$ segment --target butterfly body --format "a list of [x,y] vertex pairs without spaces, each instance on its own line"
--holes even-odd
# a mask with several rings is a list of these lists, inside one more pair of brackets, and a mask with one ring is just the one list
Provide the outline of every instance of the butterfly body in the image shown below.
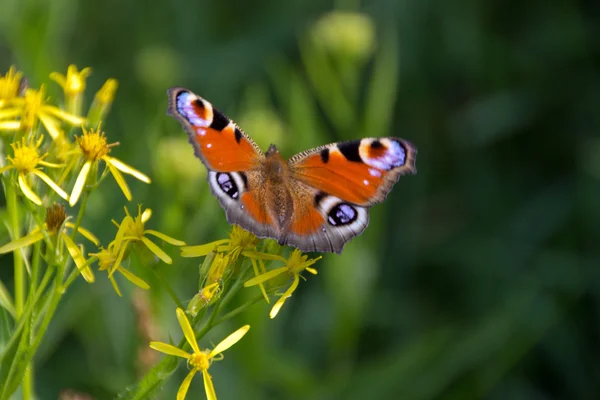
[[401,174],[415,173],[416,149],[407,141],[397,138],[369,138],[326,145],[300,153],[287,160],[282,157],[274,144],[265,153],[235,124],[205,100],[185,88],[171,88],[169,92],[169,114],[179,120],[185,129],[197,155],[209,170],[208,179],[211,190],[225,210],[228,221],[241,226],[260,237],[276,238],[280,244],[288,244],[305,251],[326,251],[340,253],[346,242],[364,231],[369,222],[368,207],[383,201]]

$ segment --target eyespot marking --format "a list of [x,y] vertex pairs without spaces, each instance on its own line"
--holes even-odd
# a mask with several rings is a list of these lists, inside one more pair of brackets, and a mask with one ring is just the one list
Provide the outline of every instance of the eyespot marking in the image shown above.
[[217,183],[220,189],[230,197],[233,199],[238,199],[239,195],[239,191],[237,186],[235,182],[232,178],[230,174],[226,173],[217,173],[216,178]]
[[356,209],[350,205],[346,203],[339,203],[331,209],[331,210],[328,214],[328,221],[330,225],[335,226],[339,226],[351,224],[353,222],[358,218],[358,213]]

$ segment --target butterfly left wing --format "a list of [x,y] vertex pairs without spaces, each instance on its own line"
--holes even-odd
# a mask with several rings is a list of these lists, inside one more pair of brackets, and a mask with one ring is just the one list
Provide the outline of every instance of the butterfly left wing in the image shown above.
[[265,157],[257,144],[234,123],[222,113],[212,106],[208,101],[186,89],[174,87],[168,90],[169,104],[167,114],[176,118],[186,130],[190,143],[194,146],[195,154],[205,165],[210,170],[221,172],[232,172],[248,170],[256,168]]
[[262,185],[260,167],[266,157],[252,139],[248,136],[232,121],[222,113],[213,107],[211,103],[187,89],[174,87],[168,90],[169,104],[167,114],[173,116],[182,124],[194,149],[195,154],[208,169],[207,179],[211,190],[225,210],[228,222],[237,224],[261,237],[274,237],[263,197],[264,193],[257,190]]
[[363,232],[369,222],[368,207],[383,201],[401,175],[416,172],[416,148],[406,140],[392,137],[385,138],[371,138],[330,144],[300,153],[289,160],[295,187],[294,194],[295,214],[283,241],[305,250],[340,252],[347,241]]

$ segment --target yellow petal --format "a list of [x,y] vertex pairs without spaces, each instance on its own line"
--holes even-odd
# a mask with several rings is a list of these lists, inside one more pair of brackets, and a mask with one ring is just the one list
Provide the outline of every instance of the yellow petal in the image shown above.
[[177,308],[176,313],[179,323],[186,339],[194,351],[194,353],[200,353],[199,347],[195,338],[195,335],[185,313],[181,308]]
[[38,117],[54,141],[62,135],[61,131],[59,127],[59,123],[52,117],[46,114],[40,113]]
[[21,125],[20,121],[0,121],[0,130],[14,131],[20,129]]
[[[125,252],[127,248],[127,243],[129,242],[124,241],[123,243],[123,247],[121,247],[119,251],[116,259],[114,263],[111,267],[109,271],[109,277],[111,277],[118,268],[124,256]],[[119,248],[118,246],[117,249]]]
[[19,186],[21,189],[24,195],[33,202],[38,205],[42,205],[42,202],[38,196],[32,191],[28,185],[24,176],[21,172],[18,176],[18,180]]
[[263,283],[264,282],[274,278],[275,277],[287,271],[287,267],[281,267],[276,269],[275,269],[268,272],[252,278],[244,283],[244,287],[248,287]]
[[287,260],[279,255],[259,252],[254,250],[244,250],[241,254],[249,258],[267,260],[285,261]]
[[117,269],[123,276],[135,285],[141,288],[141,289],[148,290],[150,287],[145,281],[138,277],[130,271],[126,269],[121,266],[118,266]]
[[114,278],[114,277],[109,276],[109,280],[110,280],[116,293],[117,293],[119,297],[122,297],[122,295],[119,289],[115,279]]
[[117,159],[109,156],[104,156],[103,159],[109,164],[111,164],[122,172],[133,176],[139,180],[146,183],[151,183],[151,179],[141,172],[131,167]]
[[[51,114],[64,121],[72,125],[76,126],[80,126],[85,122],[85,118],[73,115],[53,106],[44,106],[44,111]],[[41,115],[40,118],[41,120]]]
[[68,201],[69,201],[69,195],[61,188],[47,175],[43,172],[39,170],[34,170],[31,172],[40,178],[47,184],[59,195],[64,199]]
[[166,253],[157,245],[145,237],[142,237],[141,240],[152,253],[153,253],[160,259],[167,264],[172,264],[172,260],[170,256]]
[[92,161],[88,160],[83,166],[79,173],[72,191],[69,202],[70,206],[74,206],[77,202],[85,185],[90,169],[92,165]]
[[245,325],[239,329],[231,334],[222,341],[209,353],[208,358],[212,358],[217,355],[221,353],[229,348],[239,341],[248,331],[250,329],[250,325]]
[[115,179],[115,180],[121,189],[128,201],[131,201],[132,196],[127,184],[124,179],[122,175],[118,170],[117,168],[112,165],[112,164],[107,162],[107,166],[108,166],[110,171]]
[[[92,233],[88,230],[80,226],[77,229],[78,232],[87,239],[97,246],[99,246],[100,242],[98,238]],[[70,222],[66,222],[66,226],[72,229],[74,228],[74,224]]]
[[219,245],[223,243],[229,242],[229,239],[224,239],[201,245],[189,246],[181,247],[181,257],[198,257],[205,256],[212,252]]
[[62,236],[68,251],[71,256],[77,267],[80,271],[82,275],[87,282],[94,282],[95,278],[89,265],[85,265],[86,261],[78,246],[73,241],[67,234]]
[[53,168],[61,168],[65,166],[64,164],[60,164],[52,163],[41,160],[41,161],[38,162],[38,164],[48,167]]
[[[203,376],[203,378],[207,400],[216,400],[216,394],[213,383],[212,384],[212,379],[207,370],[202,370]],[[176,400],[180,400],[179,398]]]
[[51,80],[53,80],[59,84],[60,86],[64,88],[66,85],[66,78],[63,74],[56,72],[52,72],[49,76]]
[[276,316],[287,299],[288,298],[290,297],[297,287],[299,283],[299,275],[295,275],[294,280],[292,284],[280,298],[276,303],[271,310],[269,315],[271,319],[275,318]]
[[145,223],[151,218],[152,214],[152,210],[149,208],[148,208],[143,211],[141,219],[143,223]]
[[167,235],[157,231],[153,230],[146,230],[145,229],[144,234],[149,234],[157,237],[170,244],[177,246],[184,246],[185,242],[175,239]]
[[191,355],[182,350],[172,345],[166,343],[160,342],[150,342],[149,346],[153,349],[158,351],[169,355],[176,356],[189,359]]
[[0,119],[7,119],[15,117],[21,115],[23,111],[21,108],[7,108],[9,109],[0,110]]
[[28,246],[44,238],[42,231],[37,230],[32,232],[26,236],[14,241],[8,243],[0,248],[0,254],[3,254],[11,252],[22,247]]
[[179,400],[184,400],[185,398],[190,385],[191,381],[198,370],[194,368],[186,377],[180,386],[180,387],[177,393],[176,399]]
[[[270,304],[269,298],[267,294],[263,284],[261,283],[260,282],[259,287],[260,289],[262,294],[268,304]],[[259,276],[260,274],[257,264],[257,262],[255,259],[251,259],[252,266],[256,276]]]
[[0,174],[1,174],[7,171],[15,168],[15,166],[13,165],[6,165],[8,166],[1,167],[0,170]]

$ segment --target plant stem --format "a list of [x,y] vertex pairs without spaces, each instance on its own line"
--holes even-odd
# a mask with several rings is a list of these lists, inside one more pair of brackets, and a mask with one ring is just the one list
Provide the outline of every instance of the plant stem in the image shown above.
[[[22,255],[20,251],[13,252],[14,268],[14,284],[15,306],[15,314],[16,319],[19,319],[22,313],[25,299],[25,273]],[[13,185],[9,182],[6,182],[5,186],[6,192],[6,204],[9,221],[12,233],[12,240],[14,241],[20,239],[20,230],[19,209],[16,192]]]
[[181,308],[185,310],[185,308],[180,300],[174,291],[164,277],[157,269],[153,267],[149,267],[157,277],[163,286],[167,291],[179,309],[180,308]]

